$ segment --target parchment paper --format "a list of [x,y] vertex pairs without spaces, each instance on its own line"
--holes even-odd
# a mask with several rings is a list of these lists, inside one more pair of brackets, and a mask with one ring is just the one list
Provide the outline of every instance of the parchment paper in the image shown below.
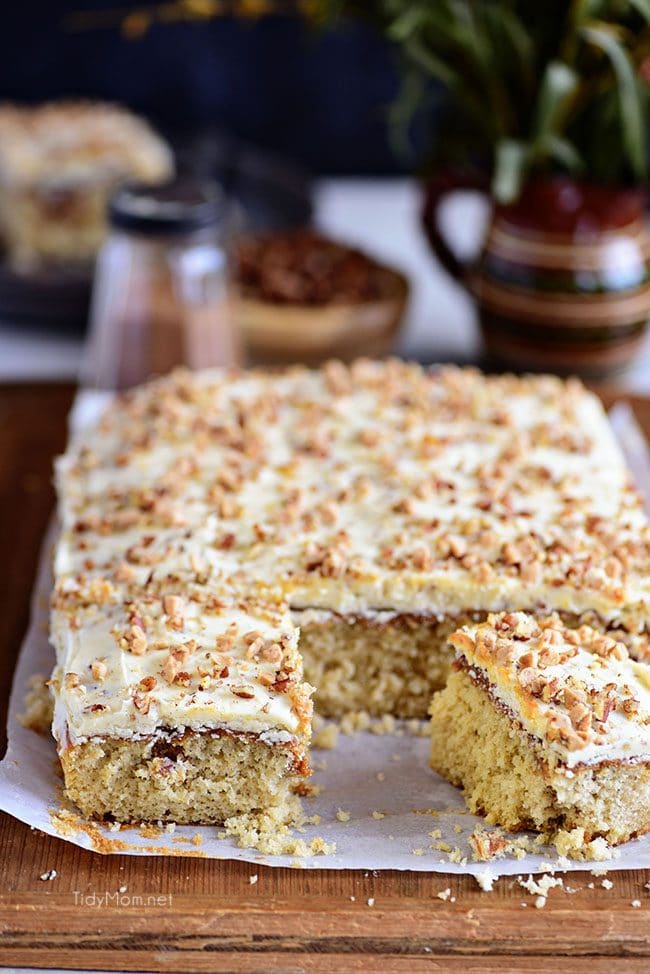
[[[497,831],[466,811],[461,793],[427,768],[428,739],[410,735],[398,725],[400,732],[384,736],[365,731],[348,736],[340,734],[334,750],[313,750],[314,783],[322,789],[316,797],[304,799],[306,815],[320,815],[320,822],[294,834],[309,844],[316,836],[336,845],[336,852],[328,855],[263,855],[257,850],[240,848],[217,827],[176,826],[175,832],[152,836],[135,827],[113,831],[107,826],[95,823],[90,830],[70,828],[62,838],[84,848],[135,855],[197,855],[223,859],[237,859],[256,864],[327,869],[391,869],[472,874],[487,877],[538,872],[552,865],[561,870],[586,868],[584,862],[559,860],[555,849],[546,848],[518,859],[513,854],[490,862],[473,861],[469,837],[476,828]],[[60,835],[60,822],[53,813],[65,808],[53,741],[23,727],[18,721],[30,677],[36,673],[50,674],[53,654],[46,637],[47,605],[51,583],[49,566],[54,527],[45,539],[32,604],[31,622],[19,656],[10,703],[7,753],[0,766],[0,808],[35,828],[52,835]],[[650,460],[645,440],[629,408],[622,403],[613,409],[611,419],[639,486],[650,499]],[[612,859],[598,863],[599,868],[638,869],[650,867],[650,835],[620,847]],[[92,419],[106,398],[83,393],[76,405],[71,420],[75,427]]]

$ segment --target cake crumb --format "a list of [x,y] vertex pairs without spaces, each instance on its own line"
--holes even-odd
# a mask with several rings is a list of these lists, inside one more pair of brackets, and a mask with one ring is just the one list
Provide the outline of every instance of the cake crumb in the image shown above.
[[51,881],[57,878],[58,874],[56,869],[51,869],[39,875],[42,881]]
[[258,874],[254,874],[249,876],[249,885],[253,885],[257,884],[258,880]]
[[619,851],[611,847],[605,838],[601,837],[585,842],[585,828],[577,828],[569,831],[561,830],[554,834],[547,837],[550,842],[554,845],[560,855],[566,856],[579,861],[602,861],[620,856]]
[[431,848],[437,851],[448,853],[452,852],[452,847],[448,843],[444,841],[439,841],[431,844]]
[[494,832],[489,832],[478,827],[468,838],[469,843],[472,848],[472,858],[476,861],[488,861],[505,855],[508,845],[505,839],[500,833]]
[[384,782],[386,777],[385,772],[381,771],[378,771],[376,775],[376,780],[380,782]]
[[27,689],[24,699],[24,712],[18,715],[18,721],[24,727],[43,735],[49,735],[53,716],[53,699],[48,686],[49,678],[41,674],[35,674],[28,680]]
[[322,855],[326,856],[334,854],[336,851],[336,842],[328,843],[321,837],[317,837],[312,840],[309,847],[313,855]]
[[371,814],[372,814],[372,818],[377,821],[382,819],[385,817],[385,813],[380,812],[375,810],[373,810]]
[[449,887],[440,891],[436,894],[437,898],[442,899],[440,900],[446,901],[450,899],[451,895],[451,890]]
[[339,808],[336,813],[336,817],[340,822],[345,823],[349,821],[351,816],[349,812]]
[[122,894],[127,892],[128,890],[128,886],[123,884],[118,888],[118,892]]
[[412,854],[416,856],[420,856],[424,855],[425,851],[423,848],[419,847],[412,850]]
[[613,885],[614,885],[612,881],[606,878],[601,881],[601,885],[604,889],[609,890],[613,889]]
[[313,739],[313,747],[323,749],[333,749],[337,746],[339,735],[339,727],[334,723],[330,723],[320,729]]
[[475,879],[480,888],[485,892],[492,892],[494,887],[494,878],[487,870],[485,871],[474,874]]
[[641,902],[639,899],[635,899],[631,901],[631,906],[634,908],[640,908],[641,906]]
[[546,874],[542,875],[539,880],[535,880],[531,873],[525,881],[521,876],[517,878],[518,883],[530,893],[540,898],[546,898],[550,889],[563,886],[563,879]]
[[370,897],[367,901],[367,905],[370,907],[374,906],[375,902],[375,898],[374,897]]

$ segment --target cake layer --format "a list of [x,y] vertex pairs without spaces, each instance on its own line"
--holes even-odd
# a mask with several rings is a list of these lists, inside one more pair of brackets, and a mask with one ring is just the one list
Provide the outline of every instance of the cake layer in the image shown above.
[[137,579],[204,571],[217,589],[226,581],[248,597],[284,599],[295,609],[316,608],[357,615],[379,611],[452,616],[468,610],[552,609],[577,614],[594,610],[604,622],[642,631],[649,611],[650,571],[648,523],[599,401],[579,384],[546,377],[483,377],[476,371],[450,368],[429,373],[412,364],[359,361],[348,368],[336,362],[317,372],[295,367],[283,373],[179,372],[118,399],[97,427],[77,440],[57,467],[64,528],[56,562],[58,575],[95,575],[112,580],[126,561]]
[[307,680],[317,688],[314,700],[318,713],[325,717],[340,717],[352,711],[364,711],[374,717],[390,715],[400,718],[426,718],[432,693],[446,684],[453,656],[447,638],[459,626],[471,620],[471,615],[438,619],[429,617],[381,612],[363,616],[344,616],[321,610],[294,611],[293,617],[300,627],[300,650]]
[[289,743],[270,747],[252,735],[212,732],[179,734],[170,731],[145,740],[95,739],[68,749],[62,756],[67,794],[88,817],[111,818],[121,822],[159,821],[183,824],[220,824],[235,815],[272,810],[280,821],[289,821],[295,815],[300,780],[307,771],[304,760]]
[[452,673],[446,688],[435,696],[431,707],[431,766],[452,783],[463,788],[468,807],[472,813],[485,816],[488,822],[511,830],[536,829],[551,838],[560,831],[584,830],[584,843],[603,836],[613,845],[650,831],[650,765],[647,761],[631,763],[605,762],[592,766],[583,765],[569,772],[549,761],[548,751],[536,738],[526,733],[515,719],[497,705],[485,686],[478,684],[471,675],[471,670],[462,669]]
[[3,248],[15,266],[29,268],[38,263],[88,261],[94,258],[105,236],[108,197],[117,184],[127,179],[157,183],[172,176],[174,168],[172,151],[144,120],[124,109],[110,104],[78,101],[62,101],[35,106],[0,104],[0,226]]

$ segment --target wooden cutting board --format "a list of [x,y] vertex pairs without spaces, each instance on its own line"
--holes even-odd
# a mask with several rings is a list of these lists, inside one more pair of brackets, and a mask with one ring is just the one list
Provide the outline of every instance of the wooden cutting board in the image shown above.
[[[36,832],[5,815],[0,815],[0,966],[149,971],[346,972],[377,970],[384,972],[547,972],[557,964],[561,972],[650,972],[650,871],[609,873],[614,886],[608,892],[590,872],[569,874],[565,882],[578,893],[551,890],[546,907],[536,910],[533,898],[510,877],[499,880],[493,893],[483,893],[472,878],[444,874],[289,870],[197,859],[100,856]],[[0,386],[0,612],[0,746],[3,752],[6,709],[16,655],[27,623],[28,603],[40,541],[52,507],[51,460],[64,447],[66,415],[74,394],[71,386]],[[638,419],[650,435],[650,400],[632,399]],[[100,897],[126,886],[130,903],[100,906]],[[42,881],[40,875],[56,868],[56,880]],[[448,887],[453,898],[443,901],[436,895]]]

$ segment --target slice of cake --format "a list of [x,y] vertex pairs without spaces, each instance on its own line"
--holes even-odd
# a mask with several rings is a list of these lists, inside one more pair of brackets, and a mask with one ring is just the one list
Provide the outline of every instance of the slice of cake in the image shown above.
[[584,829],[586,841],[602,836],[611,843],[620,843],[650,830],[650,665],[632,660],[624,644],[587,626],[569,629],[555,616],[539,619],[523,613],[492,614],[484,624],[465,627],[449,637],[456,654],[454,670],[445,689],[433,697],[431,766],[454,784],[463,786],[469,809],[508,829],[535,829],[550,835],[560,830]]
[[296,647],[298,635],[285,608],[229,602],[215,596],[205,578],[168,575],[139,582],[127,562],[111,579],[68,580],[58,585],[53,599],[52,638],[57,650],[57,665],[51,682],[55,701],[53,728],[64,772],[67,793],[87,815],[124,821],[158,820],[185,823],[219,823],[236,814],[272,810],[280,820],[290,819],[295,811],[294,794],[309,771],[306,748],[310,732],[311,702]]
[[0,229],[3,244],[13,265],[20,269],[64,261],[85,261],[93,259],[105,235],[107,200],[116,184],[129,178],[154,183],[170,178],[174,168],[171,150],[146,122],[123,108],[109,104],[79,101],[61,101],[36,106],[0,105]]

